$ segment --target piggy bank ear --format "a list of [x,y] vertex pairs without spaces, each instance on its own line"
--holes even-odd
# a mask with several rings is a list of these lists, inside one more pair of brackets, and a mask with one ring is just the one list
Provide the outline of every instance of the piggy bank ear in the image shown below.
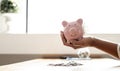
[[82,25],[83,21],[82,19],[78,19],[77,21],[80,25],[81,23]]
[[66,27],[68,23],[65,21],[62,22],[63,27]]

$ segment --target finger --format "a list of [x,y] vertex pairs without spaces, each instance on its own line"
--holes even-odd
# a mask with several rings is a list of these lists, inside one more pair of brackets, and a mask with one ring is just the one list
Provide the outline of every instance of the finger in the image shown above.
[[64,45],[71,47],[73,47],[73,45],[69,43],[67,43],[67,41],[64,35],[63,31],[61,31],[61,37]]
[[82,48],[82,46],[80,45],[75,45],[67,43],[65,45],[69,46],[75,49]]
[[64,35],[63,31],[61,31],[61,37],[64,45],[66,43],[67,41]]
[[74,49],[82,48],[82,46],[80,45],[73,45]]

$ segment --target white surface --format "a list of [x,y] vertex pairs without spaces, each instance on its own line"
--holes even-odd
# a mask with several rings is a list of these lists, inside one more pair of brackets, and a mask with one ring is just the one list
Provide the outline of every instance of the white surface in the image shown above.
[[102,58],[104,59],[99,59],[83,60],[76,60],[76,62],[84,64],[80,66],[72,66],[68,67],[60,66],[49,66],[49,64],[54,63],[52,64],[60,63],[64,63],[69,62],[65,60],[53,59],[36,59],[23,62],[12,64],[1,66],[0,67],[0,71],[120,71],[120,62],[119,60],[107,59]]

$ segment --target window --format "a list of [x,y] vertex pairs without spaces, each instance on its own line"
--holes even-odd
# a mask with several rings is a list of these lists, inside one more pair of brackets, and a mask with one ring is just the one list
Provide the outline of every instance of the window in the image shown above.
[[18,7],[18,12],[16,13],[9,13],[5,15],[8,16],[10,19],[9,23],[8,21],[9,29],[8,33],[13,34],[25,34],[26,32],[26,0],[11,0],[16,3]]

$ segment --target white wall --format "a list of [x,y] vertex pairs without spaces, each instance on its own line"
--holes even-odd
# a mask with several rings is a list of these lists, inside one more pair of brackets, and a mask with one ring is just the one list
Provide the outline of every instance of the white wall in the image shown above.
[[[75,50],[69,47],[67,47],[63,45],[59,34],[0,34],[0,54],[55,54],[53,53],[60,54],[70,54],[75,53],[78,51],[76,50]],[[92,36],[103,39],[114,42],[119,43],[120,43],[120,34],[112,34],[114,35],[110,34],[93,34],[89,36]],[[93,48],[90,48],[91,52],[94,53],[104,53],[100,51]]]
[[[119,19],[120,17],[120,11],[119,6],[120,8],[119,0],[29,0],[28,3],[28,33],[31,34],[59,34],[59,31],[63,29],[63,27],[61,23],[64,19],[65,20],[69,22],[77,20],[79,18],[83,18],[84,22],[83,24],[85,28],[86,31],[84,32],[91,34],[95,33],[93,34],[105,33],[110,34],[108,33],[116,34],[120,33],[120,27],[119,29],[120,23]],[[11,20],[7,23],[9,25],[9,29],[8,33],[13,34],[25,34],[26,32],[26,0],[11,0],[18,4],[18,13],[12,14],[6,14],[7,17],[10,17]],[[107,30],[106,28],[107,26]]]
[[[86,32],[87,33],[91,34],[108,33],[116,34],[120,33],[119,29],[120,30],[119,26],[120,26],[120,7],[119,0],[29,0],[28,9],[28,33],[33,34],[39,34],[37,33],[44,34],[48,33],[53,34],[59,34],[59,31],[63,29],[63,27],[61,23],[64,20],[69,21],[67,22],[75,21],[79,18],[82,18],[84,22],[83,24],[85,28]],[[107,30],[106,28],[107,26]]]

